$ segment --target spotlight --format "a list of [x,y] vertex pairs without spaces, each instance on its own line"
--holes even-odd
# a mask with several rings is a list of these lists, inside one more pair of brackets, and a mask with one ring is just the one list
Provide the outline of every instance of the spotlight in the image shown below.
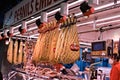
[[38,28],[40,28],[46,25],[47,19],[48,21],[47,14],[46,12],[42,12],[41,15],[41,19],[37,19],[36,22],[36,26],[37,24]]
[[55,14],[55,18],[59,24],[60,23],[61,23],[65,21],[66,20],[66,16],[62,16],[60,12],[59,11]]
[[24,22],[23,20],[22,25],[23,26],[19,27],[20,34],[22,34],[23,35],[26,31],[27,33],[27,26],[25,20]]
[[8,37],[5,41],[5,44],[8,45],[10,41],[10,39]]
[[56,11],[55,18],[58,22],[63,16],[62,17],[59,11],[57,13]]
[[47,24],[45,22],[41,22],[40,18],[39,20],[38,18],[36,21],[36,24],[38,28],[41,28]]
[[22,27],[19,27],[20,34],[22,31]]
[[6,36],[3,32],[1,35],[2,39],[6,39]]
[[61,8],[60,12],[58,11],[57,13],[56,11],[55,18],[59,24],[60,23],[65,22],[66,18],[66,17],[68,14],[68,7],[66,6],[68,6],[67,2],[65,2],[61,4]]
[[9,37],[13,37],[13,31],[14,33],[13,28],[14,27],[10,27],[9,31],[7,33],[8,38]]
[[14,34],[9,32],[11,31],[8,31],[7,34],[8,37],[12,37],[13,35]]
[[39,28],[40,24],[42,24],[41,20],[39,19],[36,20],[36,24]]
[[84,16],[88,16],[92,14],[93,12],[94,14],[94,8],[88,5],[88,4],[85,0],[84,2],[80,4],[80,9],[82,12]]

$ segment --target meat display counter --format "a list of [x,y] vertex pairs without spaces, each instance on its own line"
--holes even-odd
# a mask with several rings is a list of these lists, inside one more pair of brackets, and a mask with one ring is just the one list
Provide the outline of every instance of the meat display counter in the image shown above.
[[56,71],[49,68],[44,68],[38,67],[40,68],[37,67],[33,69],[33,68],[27,70],[18,68],[11,69],[13,70],[8,74],[9,79],[8,77],[8,80],[17,80],[12,77],[16,77],[16,75],[18,75],[22,76],[22,80],[83,80],[81,78],[75,75],[65,74],[67,75],[60,73],[62,72],[56,72]]

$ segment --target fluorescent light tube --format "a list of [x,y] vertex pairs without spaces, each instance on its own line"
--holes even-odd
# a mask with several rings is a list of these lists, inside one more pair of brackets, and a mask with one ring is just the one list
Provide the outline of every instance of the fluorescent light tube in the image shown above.
[[[115,15],[117,16],[113,16],[109,17],[96,20],[96,23],[99,22],[108,20],[118,18],[120,17],[120,15]],[[88,21],[90,22],[86,22],[78,24],[77,25],[77,26],[81,26],[91,24],[95,21]]]

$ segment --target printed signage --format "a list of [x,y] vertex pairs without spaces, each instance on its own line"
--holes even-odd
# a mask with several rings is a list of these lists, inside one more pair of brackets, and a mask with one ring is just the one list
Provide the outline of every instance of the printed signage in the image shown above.
[[51,5],[52,5],[58,1],[60,0],[25,0],[23,1],[15,7],[9,11],[5,14],[4,24],[6,25],[10,25],[18,21],[22,20],[22,19],[31,15],[34,13],[35,13]]

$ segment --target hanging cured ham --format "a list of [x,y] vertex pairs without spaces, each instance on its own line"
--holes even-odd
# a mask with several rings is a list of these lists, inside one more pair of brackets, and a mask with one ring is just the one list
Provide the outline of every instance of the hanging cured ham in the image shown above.
[[[71,18],[68,18],[64,24],[64,26],[67,26],[63,28],[60,33],[58,39],[56,47],[55,56],[55,58],[59,64],[60,63],[67,64],[75,62],[79,57],[80,56],[79,49],[79,43],[78,39],[77,28],[75,22],[75,18],[73,17],[69,17]],[[70,23],[70,25],[66,25],[69,24]]]
[[56,21],[52,21],[54,22],[51,22],[47,24],[45,24],[47,25],[41,28],[39,28],[39,30],[40,34],[36,43],[32,58],[33,61],[38,62],[50,62],[53,58],[52,59],[54,51],[54,50],[56,46],[56,44],[55,46],[57,38],[54,38],[58,36],[58,29],[56,23]]
[[17,57],[18,45],[18,41],[16,40],[14,44],[14,49],[13,53],[14,57],[13,58],[13,62],[14,64],[18,64],[18,59],[17,61],[18,58]]
[[34,51],[32,60],[38,62],[44,62],[57,63],[61,63],[66,64],[75,62],[78,58],[79,59],[80,54],[79,49],[79,44],[77,30],[76,23],[76,19],[73,15],[72,17],[69,17],[65,22],[61,23],[61,30],[58,30],[58,26],[56,22],[52,22],[51,24],[49,23],[45,25],[47,26],[40,27],[39,30],[40,34],[37,41]]
[[13,58],[12,60],[13,56],[13,40],[11,38],[10,43],[8,47],[7,55],[7,59],[10,64],[11,63],[13,62]]
[[11,38],[10,43],[8,47],[7,55],[7,59],[9,63],[17,65],[17,64],[26,63],[27,53],[26,55],[27,51],[24,51],[25,47],[27,50],[27,46],[26,45],[24,46],[23,47],[24,43],[21,39],[21,41],[17,40],[12,40]]
[[23,42],[21,40],[20,43],[18,53],[18,64],[21,64],[23,61]]

